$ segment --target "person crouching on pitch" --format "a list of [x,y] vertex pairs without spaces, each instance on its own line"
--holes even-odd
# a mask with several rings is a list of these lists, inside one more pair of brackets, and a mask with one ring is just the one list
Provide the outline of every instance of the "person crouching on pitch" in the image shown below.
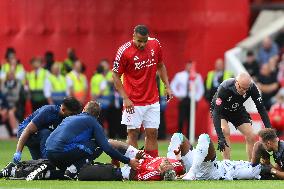
[[76,179],[81,167],[85,164],[91,161],[100,156],[102,152],[104,152],[113,158],[131,166],[135,170],[138,164],[138,160],[129,158],[124,156],[116,150],[112,148],[107,139],[104,132],[102,126],[98,123],[97,119],[99,115],[101,109],[99,103],[95,101],[90,101],[84,108],[81,114],[69,117],[63,120],[63,121],[53,132],[48,138],[46,142],[47,158],[58,168],[63,171],[65,171],[64,176],[71,179]]

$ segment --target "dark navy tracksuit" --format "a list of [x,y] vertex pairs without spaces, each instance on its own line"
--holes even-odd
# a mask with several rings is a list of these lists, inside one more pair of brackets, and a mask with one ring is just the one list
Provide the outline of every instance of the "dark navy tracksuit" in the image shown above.
[[48,138],[46,142],[47,157],[52,163],[60,169],[64,170],[71,165],[75,165],[77,169],[80,169],[87,161],[91,161],[99,156],[103,151],[111,157],[120,161],[127,164],[129,163],[130,159],[124,156],[116,150],[109,144],[102,127],[94,116],[92,116],[87,113],[82,113],[77,115],[66,117],[62,122],[51,134]]
[[38,130],[36,133],[31,135],[25,145],[28,147],[32,157],[32,159],[35,159],[46,158],[46,154],[45,145],[46,140],[52,131],[60,124],[64,117],[60,114],[60,106],[54,105],[46,105],[38,109],[29,116],[19,125],[18,130],[17,137],[19,138],[24,130],[30,122],[34,123]]

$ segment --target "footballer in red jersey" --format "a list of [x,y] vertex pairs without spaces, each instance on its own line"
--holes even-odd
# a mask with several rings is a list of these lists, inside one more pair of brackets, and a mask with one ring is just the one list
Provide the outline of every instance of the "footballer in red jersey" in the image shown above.
[[[174,180],[178,177],[183,175],[186,171],[190,169],[193,155],[192,152],[192,147],[187,139],[180,133],[175,133],[172,137],[168,148],[168,152],[166,157],[152,157],[143,150],[139,150],[130,145],[120,141],[109,139],[111,146],[127,157],[131,159],[139,159],[139,164],[136,170],[127,165],[124,165],[120,170],[122,178],[126,180],[152,181],[165,180]],[[117,164],[114,166],[118,166]]]
[[[153,157],[158,157],[158,150],[157,135],[160,122],[160,109],[158,91],[156,80],[157,71],[159,75],[166,87],[166,94],[169,99],[172,98],[172,92],[169,83],[166,68],[163,62],[161,46],[158,40],[149,37],[149,31],[147,27],[143,25],[139,25],[134,28],[133,40],[126,43],[119,48],[116,54],[113,66],[113,78],[114,84],[123,99],[124,109],[121,123],[127,125],[128,139],[128,143],[134,147],[138,147],[137,141],[142,123],[145,130],[145,151]],[[123,83],[121,80],[122,77]]]
[[142,159],[142,162],[140,159],[140,166],[136,171],[136,173],[134,177],[129,179],[134,180],[138,180],[145,181],[149,180],[153,181],[157,180],[164,180],[165,178],[165,174],[169,174],[174,172],[174,175],[182,175],[185,173],[185,169],[183,164],[181,161],[173,159],[169,159],[165,157],[157,157],[155,158],[149,157]]

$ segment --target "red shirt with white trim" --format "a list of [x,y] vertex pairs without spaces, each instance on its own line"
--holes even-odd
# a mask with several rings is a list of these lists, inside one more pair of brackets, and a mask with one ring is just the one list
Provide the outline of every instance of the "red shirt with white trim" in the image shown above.
[[115,58],[113,67],[113,71],[119,74],[123,74],[123,85],[126,92],[130,100],[137,106],[141,106],[153,104],[159,101],[158,89],[157,87],[156,80],[157,64],[162,61],[162,52],[160,44],[157,40],[153,38],[149,38],[144,49],[140,50],[134,45],[133,41],[130,41],[121,46],[118,50]]
[[[162,180],[161,173],[159,169],[160,164],[162,163],[164,159],[166,159],[168,158],[162,157],[158,157],[154,158],[150,156],[146,157],[148,158],[142,159],[141,158],[140,163],[137,170],[137,174],[134,180],[149,181]],[[177,175],[181,175],[184,174],[184,168],[183,164],[179,161],[174,159],[168,159],[171,164],[174,166],[174,169]]]

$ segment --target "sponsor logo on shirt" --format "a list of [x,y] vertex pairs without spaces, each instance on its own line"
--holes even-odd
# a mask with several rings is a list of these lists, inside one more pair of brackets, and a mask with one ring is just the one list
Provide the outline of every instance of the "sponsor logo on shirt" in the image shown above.
[[233,109],[235,109],[239,107],[239,104],[238,103],[234,103],[232,106]]
[[134,61],[138,60],[139,58],[140,57],[136,56],[134,57]]
[[146,67],[150,67],[156,64],[154,61],[154,59],[149,59],[146,61],[137,62],[133,63],[135,64],[135,70],[139,70]]
[[216,105],[218,105],[218,106],[222,104],[222,102],[221,98],[217,98],[216,101]]
[[232,97],[231,95],[227,100],[228,102],[231,101]]

